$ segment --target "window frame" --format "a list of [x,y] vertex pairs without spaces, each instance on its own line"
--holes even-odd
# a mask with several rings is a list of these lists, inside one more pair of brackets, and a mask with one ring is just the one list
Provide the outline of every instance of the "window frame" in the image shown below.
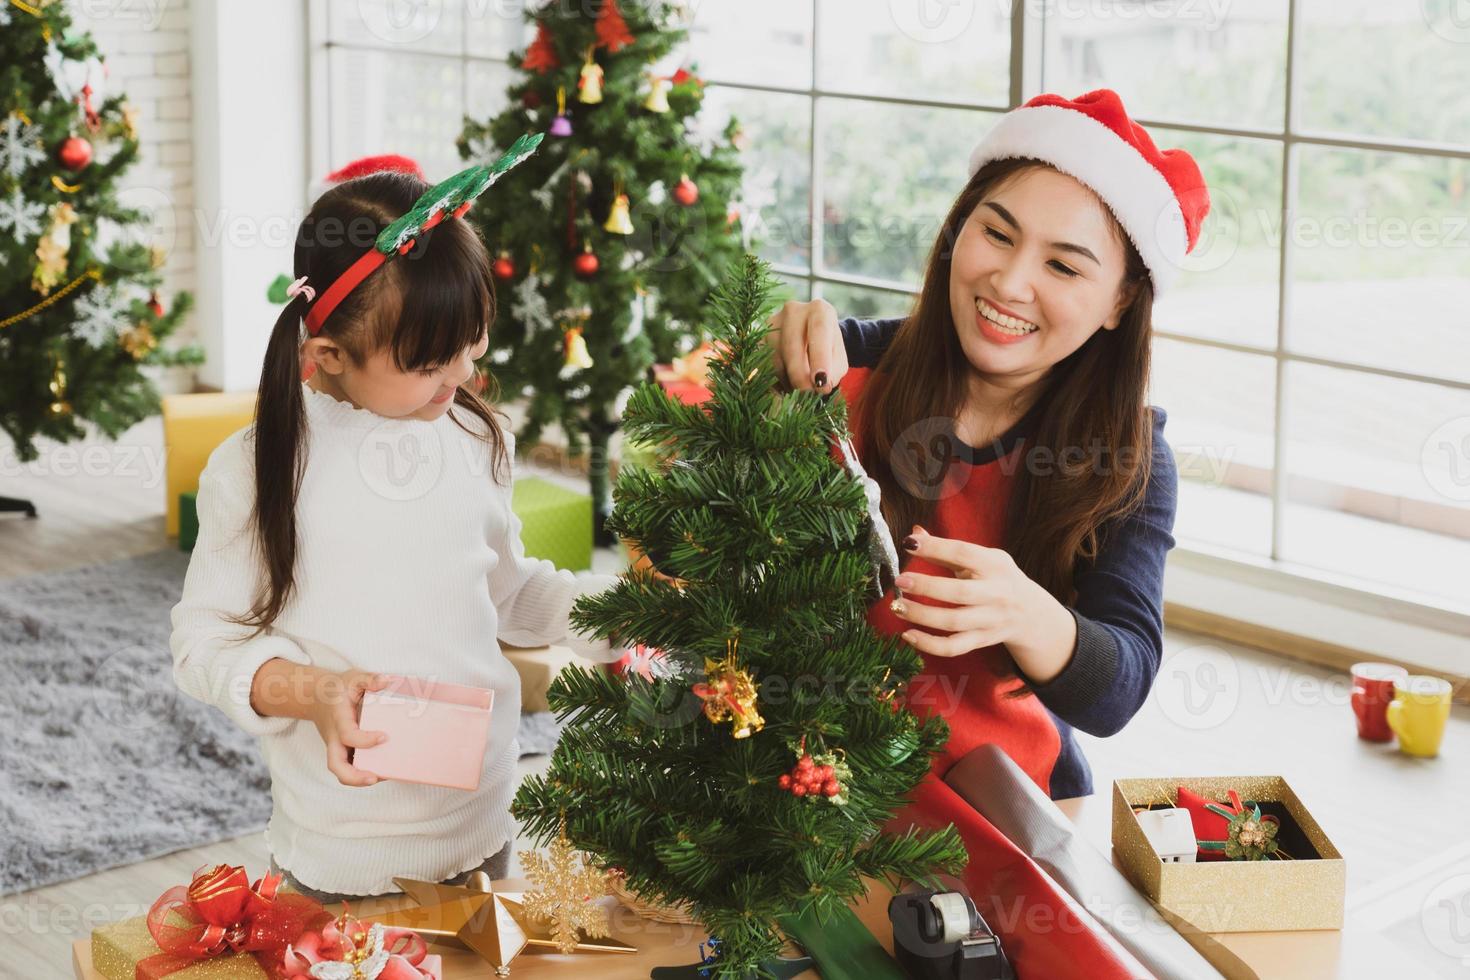
[[[1261,589],[1353,609],[1370,609],[1389,620],[1470,637],[1470,595],[1461,603],[1302,564],[1282,556],[1288,498],[1287,454],[1291,395],[1287,381],[1289,364],[1298,363],[1470,392],[1470,381],[1379,367],[1291,351],[1286,345],[1287,311],[1291,309],[1292,249],[1284,237],[1279,254],[1277,323],[1274,345],[1268,348],[1155,329],[1156,336],[1176,342],[1272,358],[1275,367],[1270,555],[1247,554],[1184,538],[1169,560]],[[809,266],[773,262],[773,271],[790,280],[805,280],[811,298],[821,298],[826,286],[858,287],[912,299],[917,289],[899,282],[839,272],[823,265],[822,106],[834,100],[1005,113],[1040,91],[1046,55],[1045,4],[1013,3],[1008,105],[852,93],[821,88],[822,0],[811,0],[811,85],[792,87],[705,77],[707,86],[805,97],[808,102],[810,139],[807,229],[811,243]],[[1278,130],[1193,124],[1171,119],[1138,118],[1145,127],[1273,142],[1282,145],[1281,215],[1289,213],[1297,192],[1301,147],[1326,147],[1470,159],[1470,148],[1449,144],[1314,132],[1301,128],[1295,69],[1300,51],[1299,0],[1286,0],[1285,124]],[[404,53],[390,44],[340,43],[330,40],[328,0],[309,0],[308,58],[311,119],[327,120],[338,94],[331,91],[330,59],[333,48]],[[470,53],[464,30],[459,54],[415,51],[416,55],[458,60],[464,68],[462,103],[467,106],[470,62],[508,64],[506,57]],[[328,172],[331,154],[329,125],[309,126],[309,155],[313,174]],[[1240,620],[1250,621],[1249,609],[1241,609]]]

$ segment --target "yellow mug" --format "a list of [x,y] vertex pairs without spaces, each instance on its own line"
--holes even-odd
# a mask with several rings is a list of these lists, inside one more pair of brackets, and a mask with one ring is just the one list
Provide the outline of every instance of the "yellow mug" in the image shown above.
[[1397,736],[1400,751],[1413,756],[1433,757],[1437,756],[1446,726],[1451,702],[1451,686],[1447,680],[1423,675],[1409,675],[1395,679],[1395,698],[1387,707],[1386,717],[1389,726]]

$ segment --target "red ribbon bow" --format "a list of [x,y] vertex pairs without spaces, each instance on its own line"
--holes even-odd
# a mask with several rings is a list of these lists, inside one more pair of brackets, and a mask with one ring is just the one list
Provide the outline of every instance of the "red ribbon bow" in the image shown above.
[[189,885],[170,888],[154,902],[146,918],[149,931],[161,952],[138,962],[135,971],[136,980],[153,980],[184,969],[204,959],[242,952],[253,953],[266,969],[279,962],[289,944],[308,930],[331,918],[318,902],[293,893],[278,894],[282,877],[268,874],[252,885],[243,867],[220,864],[207,871],[199,869]]

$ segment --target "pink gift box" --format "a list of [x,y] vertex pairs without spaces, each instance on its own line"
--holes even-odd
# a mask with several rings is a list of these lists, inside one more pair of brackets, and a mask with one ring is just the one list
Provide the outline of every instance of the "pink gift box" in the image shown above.
[[364,731],[383,731],[389,736],[382,744],[355,750],[354,765],[379,777],[473,791],[479,786],[490,723],[493,694],[492,690],[397,676],[386,689],[364,693],[359,724]]

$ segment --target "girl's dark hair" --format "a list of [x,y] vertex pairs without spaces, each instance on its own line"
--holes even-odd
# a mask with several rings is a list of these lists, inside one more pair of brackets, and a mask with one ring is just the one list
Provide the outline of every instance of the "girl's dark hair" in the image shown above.
[[[1123,286],[1134,293],[1115,330],[1098,330],[1079,349],[1052,367],[1036,402],[1027,410],[1031,425],[1004,522],[1004,546],[1022,570],[1066,606],[1076,601],[1074,577],[1081,563],[1095,559],[1107,523],[1141,504],[1152,460],[1152,426],[1146,401],[1152,336],[1153,287],[1145,264],[1116,219],[1108,212],[1127,255]],[[854,425],[864,435],[861,462],[881,486],[884,516],[897,539],[932,518],[937,502],[924,488],[943,487],[956,439],[913,439],[932,420],[954,420],[965,403],[970,364],[959,342],[949,299],[953,248],[965,221],[990,191],[1030,170],[1051,167],[1039,160],[1011,158],[992,162],[979,169],[954,202],[928,258],[923,286],[912,309],[864,386]],[[906,473],[894,473],[895,461]]]
[[[318,335],[331,338],[358,365],[385,349],[401,371],[441,367],[475,344],[494,321],[495,303],[489,255],[475,230],[464,220],[445,220],[425,234],[409,252],[394,256],[353,290],[327,318]],[[303,447],[306,419],[300,367],[301,322],[309,303],[300,294],[285,305],[272,330],[261,373],[253,432],[256,495],[252,527],[265,574],[249,613],[232,620],[261,634],[277,619],[292,594],[298,542],[295,507],[306,463]],[[430,185],[408,173],[382,172],[347,181],[324,192],[301,223],[295,242],[292,279],[306,276],[319,295],[372,246],[379,231],[410,209]],[[449,415],[459,427],[488,443],[492,457],[492,480],[508,485],[510,468],[505,436],[494,409],[478,395],[463,387],[457,389]],[[491,402],[499,395],[491,380],[485,395]],[[465,424],[469,415],[480,425]]]

